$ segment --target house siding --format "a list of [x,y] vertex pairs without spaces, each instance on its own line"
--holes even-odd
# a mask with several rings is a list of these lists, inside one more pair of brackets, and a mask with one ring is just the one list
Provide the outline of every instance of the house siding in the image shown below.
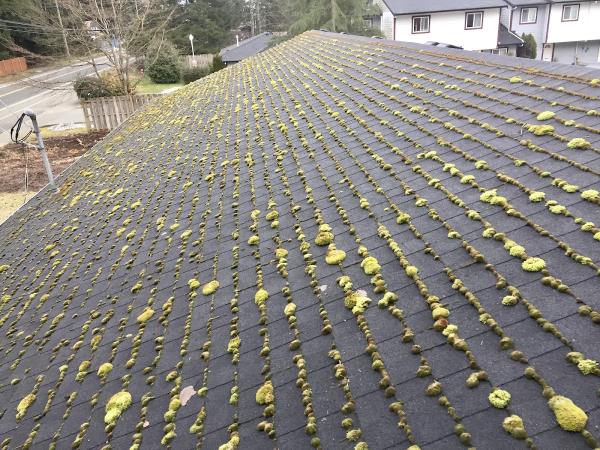
[[[430,33],[412,34],[412,15],[406,15],[396,16],[395,40],[422,43],[429,41],[435,41],[457,45],[467,50],[484,50],[497,48],[500,13],[500,8],[484,9],[483,25],[482,29],[465,30],[465,13],[471,10],[434,13],[430,14]],[[479,11],[482,9],[475,9],[472,11]]]
[[575,21],[563,22],[562,17],[563,4],[553,4],[551,10],[547,42],[553,43],[600,40],[600,3],[592,2],[580,2],[579,19]]
[[382,13],[379,24],[379,28],[386,39],[393,39],[394,27],[394,16],[385,4],[383,0],[373,0],[373,4],[377,5],[381,8]]
[[536,59],[542,59],[543,45],[545,41],[545,37],[549,5],[535,5],[531,7],[538,7],[537,16],[537,21],[533,24],[521,24],[520,21],[522,7],[517,8],[513,11],[512,22],[512,26],[511,30],[520,37],[524,33],[533,35],[537,45],[537,55]]

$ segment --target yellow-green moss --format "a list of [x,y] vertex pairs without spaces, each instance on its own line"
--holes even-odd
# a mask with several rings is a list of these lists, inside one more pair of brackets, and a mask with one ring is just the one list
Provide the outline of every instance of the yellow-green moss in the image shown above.
[[260,239],[258,235],[254,235],[250,237],[247,242],[250,245],[258,245],[260,241]]
[[255,397],[256,403],[260,405],[267,405],[273,403],[275,398],[274,395],[274,391],[272,383],[269,379],[257,390]]
[[327,224],[321,224],[319,228],[318,232],[315,238],[316,245],[321,246],[325,246],[331,244],[334,238],[331,227]]
[[514,76],[509,79],[509,82],[515,84],[513,83],[518,83],[522,81],[522,78],[518,76]]
[[591,147],[591,146],[590,142],[583,138],[572,138],[566,146],[570,149],[587,149]]
[[541,136],[555,132],[554,131],[554,127],[551,125],[529,125],[528,127],[528,131],[531,132],[537,136]]
[[277,248],[275,252],[277,258],[279,259],[287,257],[289,251],[283,248]]
[[516,296],[510,295],[508,295],[504,297],[502,301],[502,304],[506,306],[512,306],[516,304],[518,300]]
[[527,436],[523,421],[518,415],[512,415],[505,418],[502,425],[505,431],[515,438],[518,439],[525,439]]
[[18,403],[16,410],[17,411],[16,418],[17,420],[21,420],[24,416],[26,413],[28,408],[33,404],[36,399],[36,395],[32,393],[31,393],[27,395]]
[[104,378],[113,370],[113,366],[111,363],[107,362],[102,364],[101,364],[97,372],[98,377],[103,378]]
[[106,405],[105,410],[106,414],[105,415],[104,420],[106,424],[114,424],[123,412],[130,406],[132,402],[132,398],[130,393],[126,391],[120,391],[115,394],[111,397]]
[[349,309],[355,314],[362,314],[368,306],[371,300],[367,297],[362,292],[352,292],[345,296],[344,302],[345,306]]
[[587,423],[588,417],[586,413],[569,399],[569,398],[557,395],[548,400],[549,407],[554,411],[557,421],[563,430],[578,432],[584,430]]
[[142,313],[137,317],[137,322],[142,324],[147,322],[147,321],[151,319],[154,314],[154,310],[150,307],[146,307]]
[[218,289],[220,285],[218,281],[217,280],[213,280],[203,286],[202,290],[202,294],[206,296],[213,294]]
[[447,318],[449,315],[449,310],[445,308],[441,307],[437,307],[432,310],[432,316],[434,320],[437,320],[441,318]]
[[284,313],[286,317],[289,317],[295,314],[297,307],[298,306],[294,303],[288,303],[284,309]]
[[367,257],[362,260],[361,265],[366,275],[373,275],[379,272],[381,268],[376,258],[371,256]]
[[532,272],[538,272],[546,268],[545,262],[543,259],[535,257],[529,257],[522,263],[522,267],[525,271]]
[[531,193],[530,192],[529,199],[530,201],[535,203],[540,202],[545,200],[545,193],[540,191],[535,191]]
[[269,297],[269,293],[264,288],[260,288],[255,294],[255,304],[260,305],[264,304]]
[[410,265],[405,268],[405,270],[406,274],[410,277],[414,277],[418,272],[418,268],[414,266]]
[[332,265],[340,264],[346,257],[346,253],[342,250],[336,248],[335,244],[330,244],[326,256],[326,263]]
[[193,278],[188,281],[188,285],[190,289],[191,290],[193,291],[197,289],[202,284],[197,279]]
[[495,407],[501,409],[507,406],[511,399],[511,394],[507,391],[500,389],[495,389],[489,394],[488,399],[490,403]]
[[512,256],[519,257],[519,258],[525,256],[526,254],[525,248],[519,245],[514,244],[509,250],[509,254]]
[[234,353],[237,349],[238,350],[241,344],[241,340],[239,336],[237,336],[229,340],[227,351],[230,353]]
[[540,113],[539,113],[536,118],[540,121],[543,121],[551,119],[555,116],[555,113],[551,111],[544,111]]
[[598,374],[598,362],[594,360],[590,359],[581,359],[577,364],[577,366],[581,373],[585,375],[594,374]]
[[0,273],[7,271],[10,267],[10,266],[6,264],[2,264],[1,266],[0,264]]
[[581,197],[586,200],[599,200],[600,198],[600,192],[594,189],[589,189],[587,190],[586,190],[581,193]]
[[230,437],[229,441],[219,446],[218,450],[233,450],[237,449],[240,442],[239,434],[237,432],[233,432]]

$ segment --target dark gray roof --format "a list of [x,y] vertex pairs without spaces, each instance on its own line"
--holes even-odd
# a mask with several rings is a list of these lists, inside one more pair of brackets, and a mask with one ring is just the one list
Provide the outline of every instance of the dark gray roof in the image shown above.
[[523,40],[519,36],[514,33],[510,31],[502,24],[499,25],[498,41],[498,45],[502,46],[515,45],[519,45],[519,46],[523,44]]
[[261,52],[268,48],[270,43],[273,38],[273,34],[269,32],[265,32],[240,42],[239,46],[236,44],[225,48],[221,50],[220,54],[222,57],[223,62],[229,63],[230,62],[237,62]]
[[[581,450],[597,447],[600,423],[596,361],[600,361],[600,241],[600,121],[600,71],[524,59],[323,32],[308,32],[146,105],[58,178],[59,194],[44,189],[0,227],[0,439],[4,447],[42,449],[257,449],[396,449],[520,449]],[[560,423],[580,429],[587,414],[587,433],[562,431],[547,398],[561,406]],[[502,429],[511,414],[521,417],[525,430],[510,428],[522,441]],[[586,139],[589,146],[567,148],[572,138]],[[126,401],[104,410],[116,392]],[[554,118],[536,119],[544,110],[555,112]]]
[[420,13],[428,13],[448,11],[481,9],[503,7],[507,6],[505,0],[463,0],[459,1],[455,0],[383,0],[393,14],[398,15]]

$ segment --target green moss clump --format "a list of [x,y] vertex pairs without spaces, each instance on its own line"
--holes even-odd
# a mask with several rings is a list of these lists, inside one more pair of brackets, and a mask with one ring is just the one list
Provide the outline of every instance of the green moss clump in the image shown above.
[[373,275],[379,272],[381,268],[376,258],[371,256],[367,257],[362,260],[361,265],[366,275]]
[[405,268],[405,270],[406,274],[410,277],[414,277],[418,272],[418,268],[414,266],[410,265]]
[[255,397],[256,403],[260,405],[267,405],[273,403],[275,399],[273,386],[271,380],[267,380],[257,391]]
[[260,305],[264,304],[269,297],[269,293],[264,288],[260,288],[255,294],[255,303],[260,306]]
[[583,138],[572,138],[566,146],[570,149],[587,149],[591,147],[591,146],[590,142]]
[[297,307],[298,306],[294,303],[288,303],[284,309],[284,313],[286,317],[289,317],[295,314]]
[[516,296],[508,295],[509,296],[505,296],[502,301],[502,304],[506,306],[514,306],[517,302],[518,300]]
[[218,289],[220,285],[218,281],[217,280],[213,280],[203,286],[202,290],[202,294],[206,296],[213,294]]
[[441,394],[442,392],[442,385],[439,381],[435,381],[429,385],[426,389],[426,395],[429,396],[437,396]]
[[260,241],[260,239],[258,235],[254,235],[250,237],[247,242],[249,246],[250,245],[258,245]]
[[520,258],[526,255],[526,252],[524,247],[519,245],[513,245],[509,250],[509,254],[512,256],[518,257]]
[[527,436],[523,421],[518,415],[512,415],[505,418],[502,425],[505,431],[515,438],[518,439],[525,439]]
[[511,400],[511,394],[507,391],[500,389],[495,389],[489,394],[488,399],[490,403],[495,407],[501,409],[505,408]]
[[17,410],[16,419],[17,421],[22,419],[25,415],[28,408],[33,404],[36,399],[36,395],[32,393],[31,393],[27,395],[18,403],[16,410]]
[[10,266],[6,264],[2,264],[1,266],[0,264],[0,273],[7,271],[10,267]]
[[241,337],[237,336],[229,340],[227,351],[230,353],[234,353],[237,349],[238,350],[241,344]]
[[342,250],[336,248],[335,244],[330,244],[326,256],[326,263],[330,265],[335,265],[339,264],[344,261],[346,257],[346,253]]
[[277,259],[281,259],[287,257],[289,251],[283,248],[277,248],[275,252]]
[[364,295],[358,292],[352,292],[345,296],[344,303],[346,308],[350,309],[354,314],[358,315],[363,313],[368,306],[371,300]]
[[545,262],[543,259],[535,257],[530,257],[523,261],[522,266],[523,270],[530,272],[538,272],[546,268]]
[[553,133],[555,129],[552,125],[529,125],[527,129],[530,133],[531,132],[537,136],[542,136],[548,134]]
[[154,314],[154,310],[150,307],[146,307],[142,313],[136,319],[138,323],[143,324],[150,320]]
[[592,189],[588,189],[590,190],[586,190],[581,193],[581,198],[585,199],[586,200],[600,200],[600,192],[596,190]]
[[577,364],[577,366],[581,373],[585,375],[594,374],[598,374],[599,372],[598,364],[599,363],[594,360],[588,359],[581,359]]
[[98,369],[97,374],[99,378],[103,379],[113,370],[113,366],[111,363],[107,362],[101,365]]
[[334,236],[332,232],[332,228],[327,224],[323,224],[319,226],[318,232],[315,238],[316,245],[321,246],[325,246],[331,244],[334,238]]
[[551,119],[555,116],[555,113],[551,111],[544,111],[540,113],[539,113],[536,118],[540,121],[543,121]]
[[411,218],[411,217],[409,214],[405,213],[399,213],[396,220],[397,224],[405,224],[409,222]]
[[534,203],[540,202],[545,200],[545,193],[540,191],[533,191],[529,196],[529,200]]
[[112,396],[109,400],[105,408],[105,415],[104,420],[107,425],[114,424],[123,412],[130,406],[132,402],[132,398],[130,393],[126,391],[120,391]]
[[441,307],[437,307],[432,310],[432,316],[434,320],[437,320],[441,318],[447,318],[449,315],[449,310],[445,308]]
[[236,432],[232,432],[229,441],[219,446],[218,450],[234,450],[238,448],[240,442],[240,438],[238,433]]
[[355,442],[359,440],[362,435],[362,433],[360,429],[351,429],[346,432],[346,439],[352,442]]
[[193,291],[200,287],[201,283],[197,279],[193,278],[188,281],[188,285],[190,289],[191,290]]
[[588,417],[586,413],[568,398],[558,395],[554,395],[548,402],[549,407],[554,411],[557,421],[561,427],[563,429],[567,431],[579,432],[585,429],[587,423]]

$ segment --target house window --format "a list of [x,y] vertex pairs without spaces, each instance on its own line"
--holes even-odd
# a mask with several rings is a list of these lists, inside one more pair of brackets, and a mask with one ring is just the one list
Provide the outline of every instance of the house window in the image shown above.
[[499,48],[491,50],[491,53],[499,55],[508,55],[508,48],[506,47],[499,47]]
[[412,34],[424,33],[428,33],[430,30],[430,16],[412,16]]
[[562,21],[577,21],[579,16],[579,4],[569,4],[563,6],[562,17]]
[[465,29],[481,29],[483,25],[483,11],[476,11],[474,12],[467,12],[466,14]]
[[373,28],[373,19],[371,18],[367,18],[365,19],[364,20],[364,24],[365,28]]
[[533,7],[535,8],[522,8],[521,11],[520,20],[520,24],[532,24],[536,23],[537,19],[537,7]]

